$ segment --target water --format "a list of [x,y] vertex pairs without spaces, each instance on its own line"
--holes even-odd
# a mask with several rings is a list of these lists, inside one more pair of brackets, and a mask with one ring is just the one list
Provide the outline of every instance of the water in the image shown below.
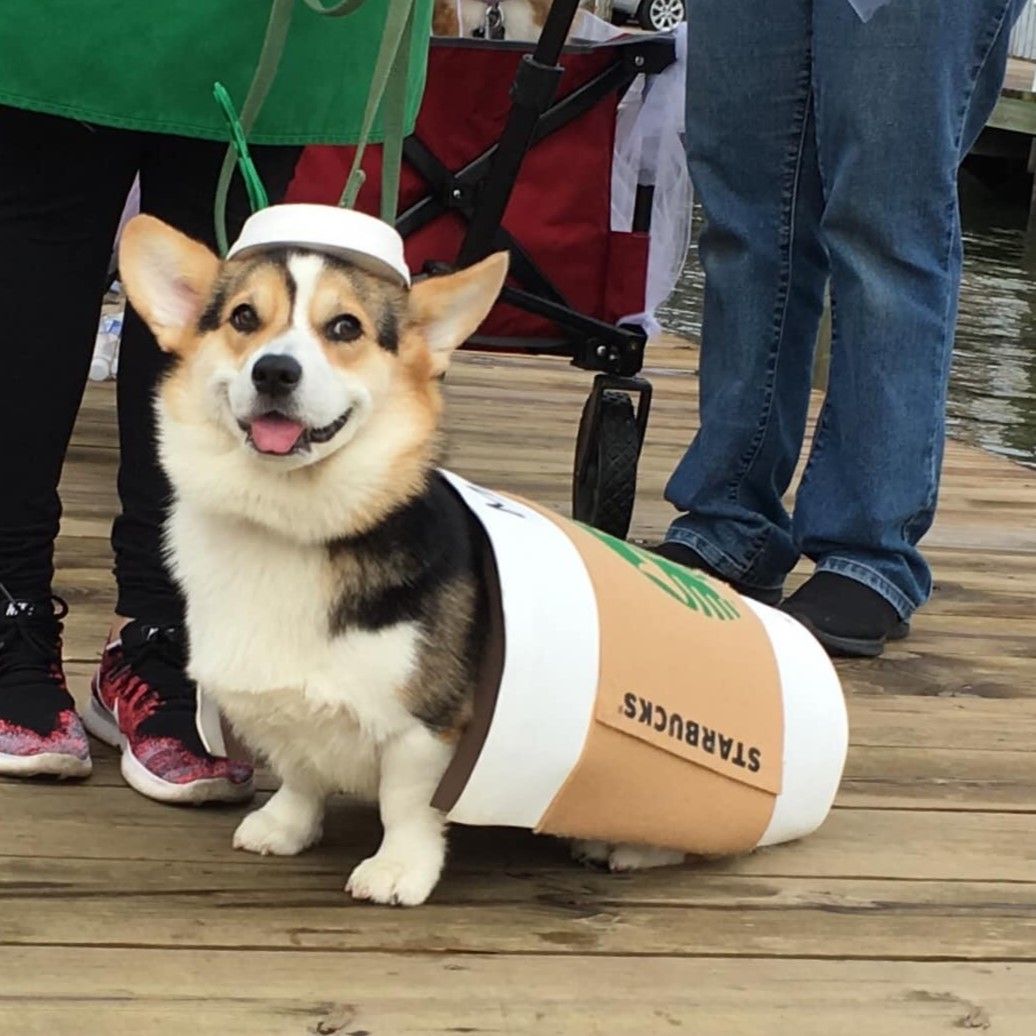
[[1036,466],[1036,231],[1028,235],[1009,210],[965,210],[965,265],[950,391],[949,426],[952,435]]
[[[1014,205],[993,205],[987,196],[974,199],[964,196],[965,264],[950,390],[948,421],[950,435],[1036,467],[1036,233],[1025,234],[1025,211]],[[700,335],[702,275],[694,245],[680,284],[660,318],[671,331],[695,337]]]

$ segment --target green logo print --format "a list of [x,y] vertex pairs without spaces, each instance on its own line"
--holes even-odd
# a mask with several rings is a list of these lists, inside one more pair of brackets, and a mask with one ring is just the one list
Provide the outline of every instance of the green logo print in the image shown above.
[[707,617],[724,621],[740,618],[740,613],[732,603],[722,597],[703,577],[689,569],[643,550],[582,523],[576,523],[633,566],[667,593],[685,605]]

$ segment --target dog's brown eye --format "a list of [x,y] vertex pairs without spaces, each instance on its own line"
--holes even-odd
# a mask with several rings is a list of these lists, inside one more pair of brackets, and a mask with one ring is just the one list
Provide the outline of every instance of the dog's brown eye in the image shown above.
[[341,342],[350,342],[359,338],[362,333],[362,327],[359,320],[354,316],[346,314],[341,314],[329,321],[326,327],[326,335],[329,340]]
[[246,334],[256,331],[260,324],[259,318],[255,309],[250,304],[239,304],[232,312],[230,316],[230,325],[239,332]]

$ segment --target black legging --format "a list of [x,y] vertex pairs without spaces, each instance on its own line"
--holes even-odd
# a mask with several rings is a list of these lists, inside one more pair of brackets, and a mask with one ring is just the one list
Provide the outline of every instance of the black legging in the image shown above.
[[[215,183],[226,145],[174,136],[106,128],[0,106],[0,403],[0,580],[16,598],[37,599],[51,594],[54,543],[62,510],[56,487],[87,378],[114,236],[133,178],[140,173],[141,209],[213,246],[212,206]],[[152,394],[166,359],[135,312],[127,310],[117,380],[120,450],[118,486],[122,509],[112,528],[119,615],[161,623],[179,622],[183,607],[161,559],[161,527],[170,490],[156,457]],[[299,153],[297,148],[256,147],[253,153],[272,201],[283,196]],[[237,181],[228,205],[231,240],[248,213],[244,192]]]

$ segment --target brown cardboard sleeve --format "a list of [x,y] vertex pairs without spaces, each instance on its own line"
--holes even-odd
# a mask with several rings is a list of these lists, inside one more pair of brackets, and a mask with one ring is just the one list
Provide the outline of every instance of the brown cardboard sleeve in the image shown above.
[[600,673],[595,712],[581,758],[541,820],[538,830],[561,835],[671,847],[701,854],[733,853],[754,848],[767,828],[782,784],[783,707],[777,663],[768,637],[757,615],[729,588],[541,510],[563,527],[581,554],[593,584],[599,610]]

